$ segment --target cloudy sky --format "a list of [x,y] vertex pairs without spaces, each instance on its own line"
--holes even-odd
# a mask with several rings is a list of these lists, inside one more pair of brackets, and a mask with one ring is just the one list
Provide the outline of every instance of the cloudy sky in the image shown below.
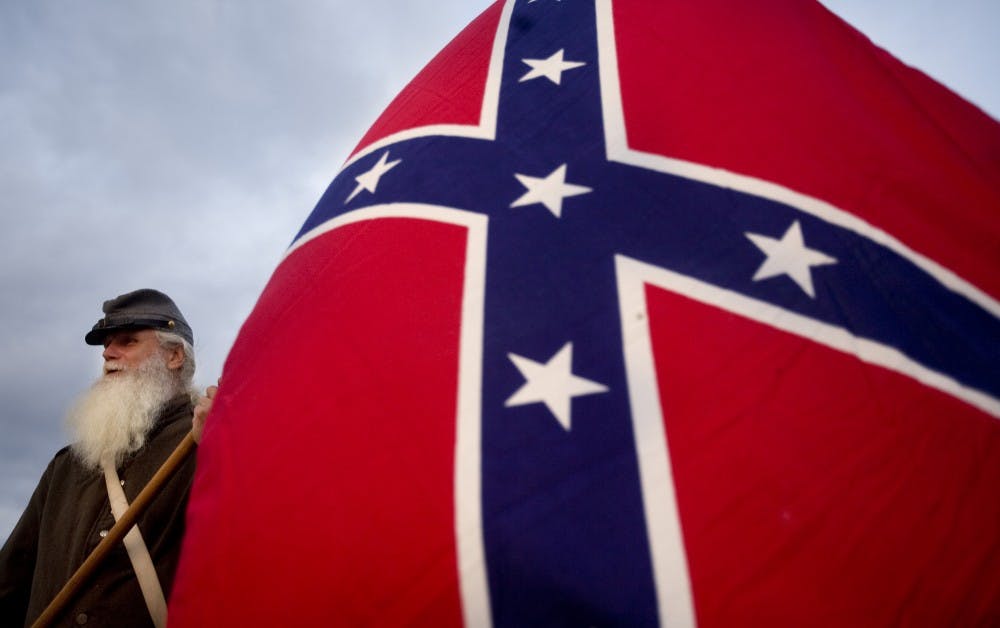
[[[81,339],[100,315],[101,301],[138,287],[156,287],[173,296],[194,328],[199,365],[196,381],[203,386],[214,381],[239,328],[288,243],[359,138],[393,96],[444,44],[489,3],[485,0],[383,0],[276,3],[257,0],[175,0],[168,2],[38,0],[0,4],[0,356],[0,540],[7,537],[52,454],[66,442],[62,416],[73,398],[96,377],[100,354]],[[993,0],[824,0],[824,4],[906,62],[926,72],[1000,119],[1000,5]]]

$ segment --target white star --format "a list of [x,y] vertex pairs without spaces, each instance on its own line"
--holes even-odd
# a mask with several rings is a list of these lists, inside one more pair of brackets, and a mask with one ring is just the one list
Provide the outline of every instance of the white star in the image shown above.
[[584,186],[565,183],[567,164],[562,164],[544,178],[539,178],[515,173],[515,177],[528,190],[510,205],[511,208],[537,203],[541,203],[557,218],[561,216],[562,201],[565,198],[591,192],[591,188]]
[[565,430],[569,431],[571,426],[570,407],[571,397],[604,392],[609,389],[601,384],[572,374],[572,343],[568,342],[546,363],[542,364],[518,355],[508,353],[509,358],[517,368],[525,379],[525,383],[506,400],[505,407],[517,406],[540,402],[544,403],[553,414]]
[[837,263],[836,259],[814,249],[805,246],[800,225],[796,219],[779,240],[759,234],[745,232],[746,237],[751,240],[756,247],[766,254],[766,258],[753,277],[755,281],[786,274],[810,297],[815,298],[815,294],[810,267]]
[[532,69],[519,79],[519,83],[544,76],[554,83],[559,85],[561,80],[561,73],[564,71],[586,65],[584,62],[563,61],[564,49],[561,49],[546,59],[523,59],[521,60],[532,68]]
[[386,151],[372,168],[354,178],[359,183],[345,201],[345,204],[349,202],[363,189],[369,192],[374,193],[381,177],[387,172],[401,162],[401,158],[387,163],[388,155],[388,151]]

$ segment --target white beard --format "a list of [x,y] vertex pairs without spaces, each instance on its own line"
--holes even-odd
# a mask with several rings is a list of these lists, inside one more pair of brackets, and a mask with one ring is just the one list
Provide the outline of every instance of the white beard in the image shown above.
[[100,469],[103,457],[110,457],[117,468],[127,456],[143,447],[159,413],[167,402],[184,390],[176,374],[168,369],[163,355],[156,353],[135,369],[121,371],[116,376],[99,378],[77,401],[68,413],[67,422],[74,438],[71,449],[87,468]]

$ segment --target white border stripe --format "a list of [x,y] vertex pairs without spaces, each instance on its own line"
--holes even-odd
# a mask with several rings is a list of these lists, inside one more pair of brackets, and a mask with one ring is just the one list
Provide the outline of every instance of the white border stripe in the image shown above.
[[350,157],[339,170],[342,171],[362,157],[394,143],[426,136],[449,136],[488,140],[495,139],[500,86],[506,42],[514,0],[508,0],[501,13],[493,45],[485,87],[479,123],[475,125],[463,125],[453,124],[431,125],[399,131],[376,141]]
[[915,251],[889,234],[854,215],[822,200],[795,191],[775,183],[695,163],[630,149],[627,144],[619,79],[611,0],[597,0],[597,25],[602,107],[608,160],[675,175],[747,193],[791,206],[825,221],[856,233],[886,247],[905,258],[933,277],[944,286],[972,301],[1000,319],[1000,301],[933,260]]
[[615,258],[624,354],[634,435],[653,571],[660,625],[670,628],[693,628],[696,624],[686,553],[677,506],[667,436],[665,432],[644,293],[643,267],[620,255]]
[[484,548],[481,503],[482,478],[481,405],[487,230],[488,219],[484,215],[468,213],[468,227],[465,276],[463,295],[460,343],[456,448],[454,477],[456,501],[455,520],[464,621],[467,627],[490,627],[492,620]]
[[467,229],[459,353],[454,481],[455,505],[455,529],[459,580],[463,617],[466,626],[489,627],[492,621],[483,538],[481,499],[481,400],[483,325],[488,217],[484,215],[445,207],[412,203],[394,203],[365,207],[336,217],[304,234],[286,253],[283,259],[305,244],[340,227],[358,222],[388,218],[410,218],[463,226]]
[[627,272],[625,277],[640,276],[644,282],[663,287],[710,305],[726,310],[758,322],[802,337],[855,357],[864,362],[896,372],[916,380],[927,386],[957,398],[996,418],[1000,418],[1000,400],[986,393],[962,384],[946,374],[928,368],[891,346],[851,334],[846,329],[822,322],[747,296],[662,268],[617,255],[616,267]]

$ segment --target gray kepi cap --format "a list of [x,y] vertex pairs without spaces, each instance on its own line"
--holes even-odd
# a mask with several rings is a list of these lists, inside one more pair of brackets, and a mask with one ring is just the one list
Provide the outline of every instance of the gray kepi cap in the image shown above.
[[121,330],[134,329],[155,329],[176,333],[193,346],[193,332],[174,302],[167,295],[152,289],[140,289],[104,302],[103,307],[104,315],[85,336],[86,343],[92,345],[102,345],[107,335]]

